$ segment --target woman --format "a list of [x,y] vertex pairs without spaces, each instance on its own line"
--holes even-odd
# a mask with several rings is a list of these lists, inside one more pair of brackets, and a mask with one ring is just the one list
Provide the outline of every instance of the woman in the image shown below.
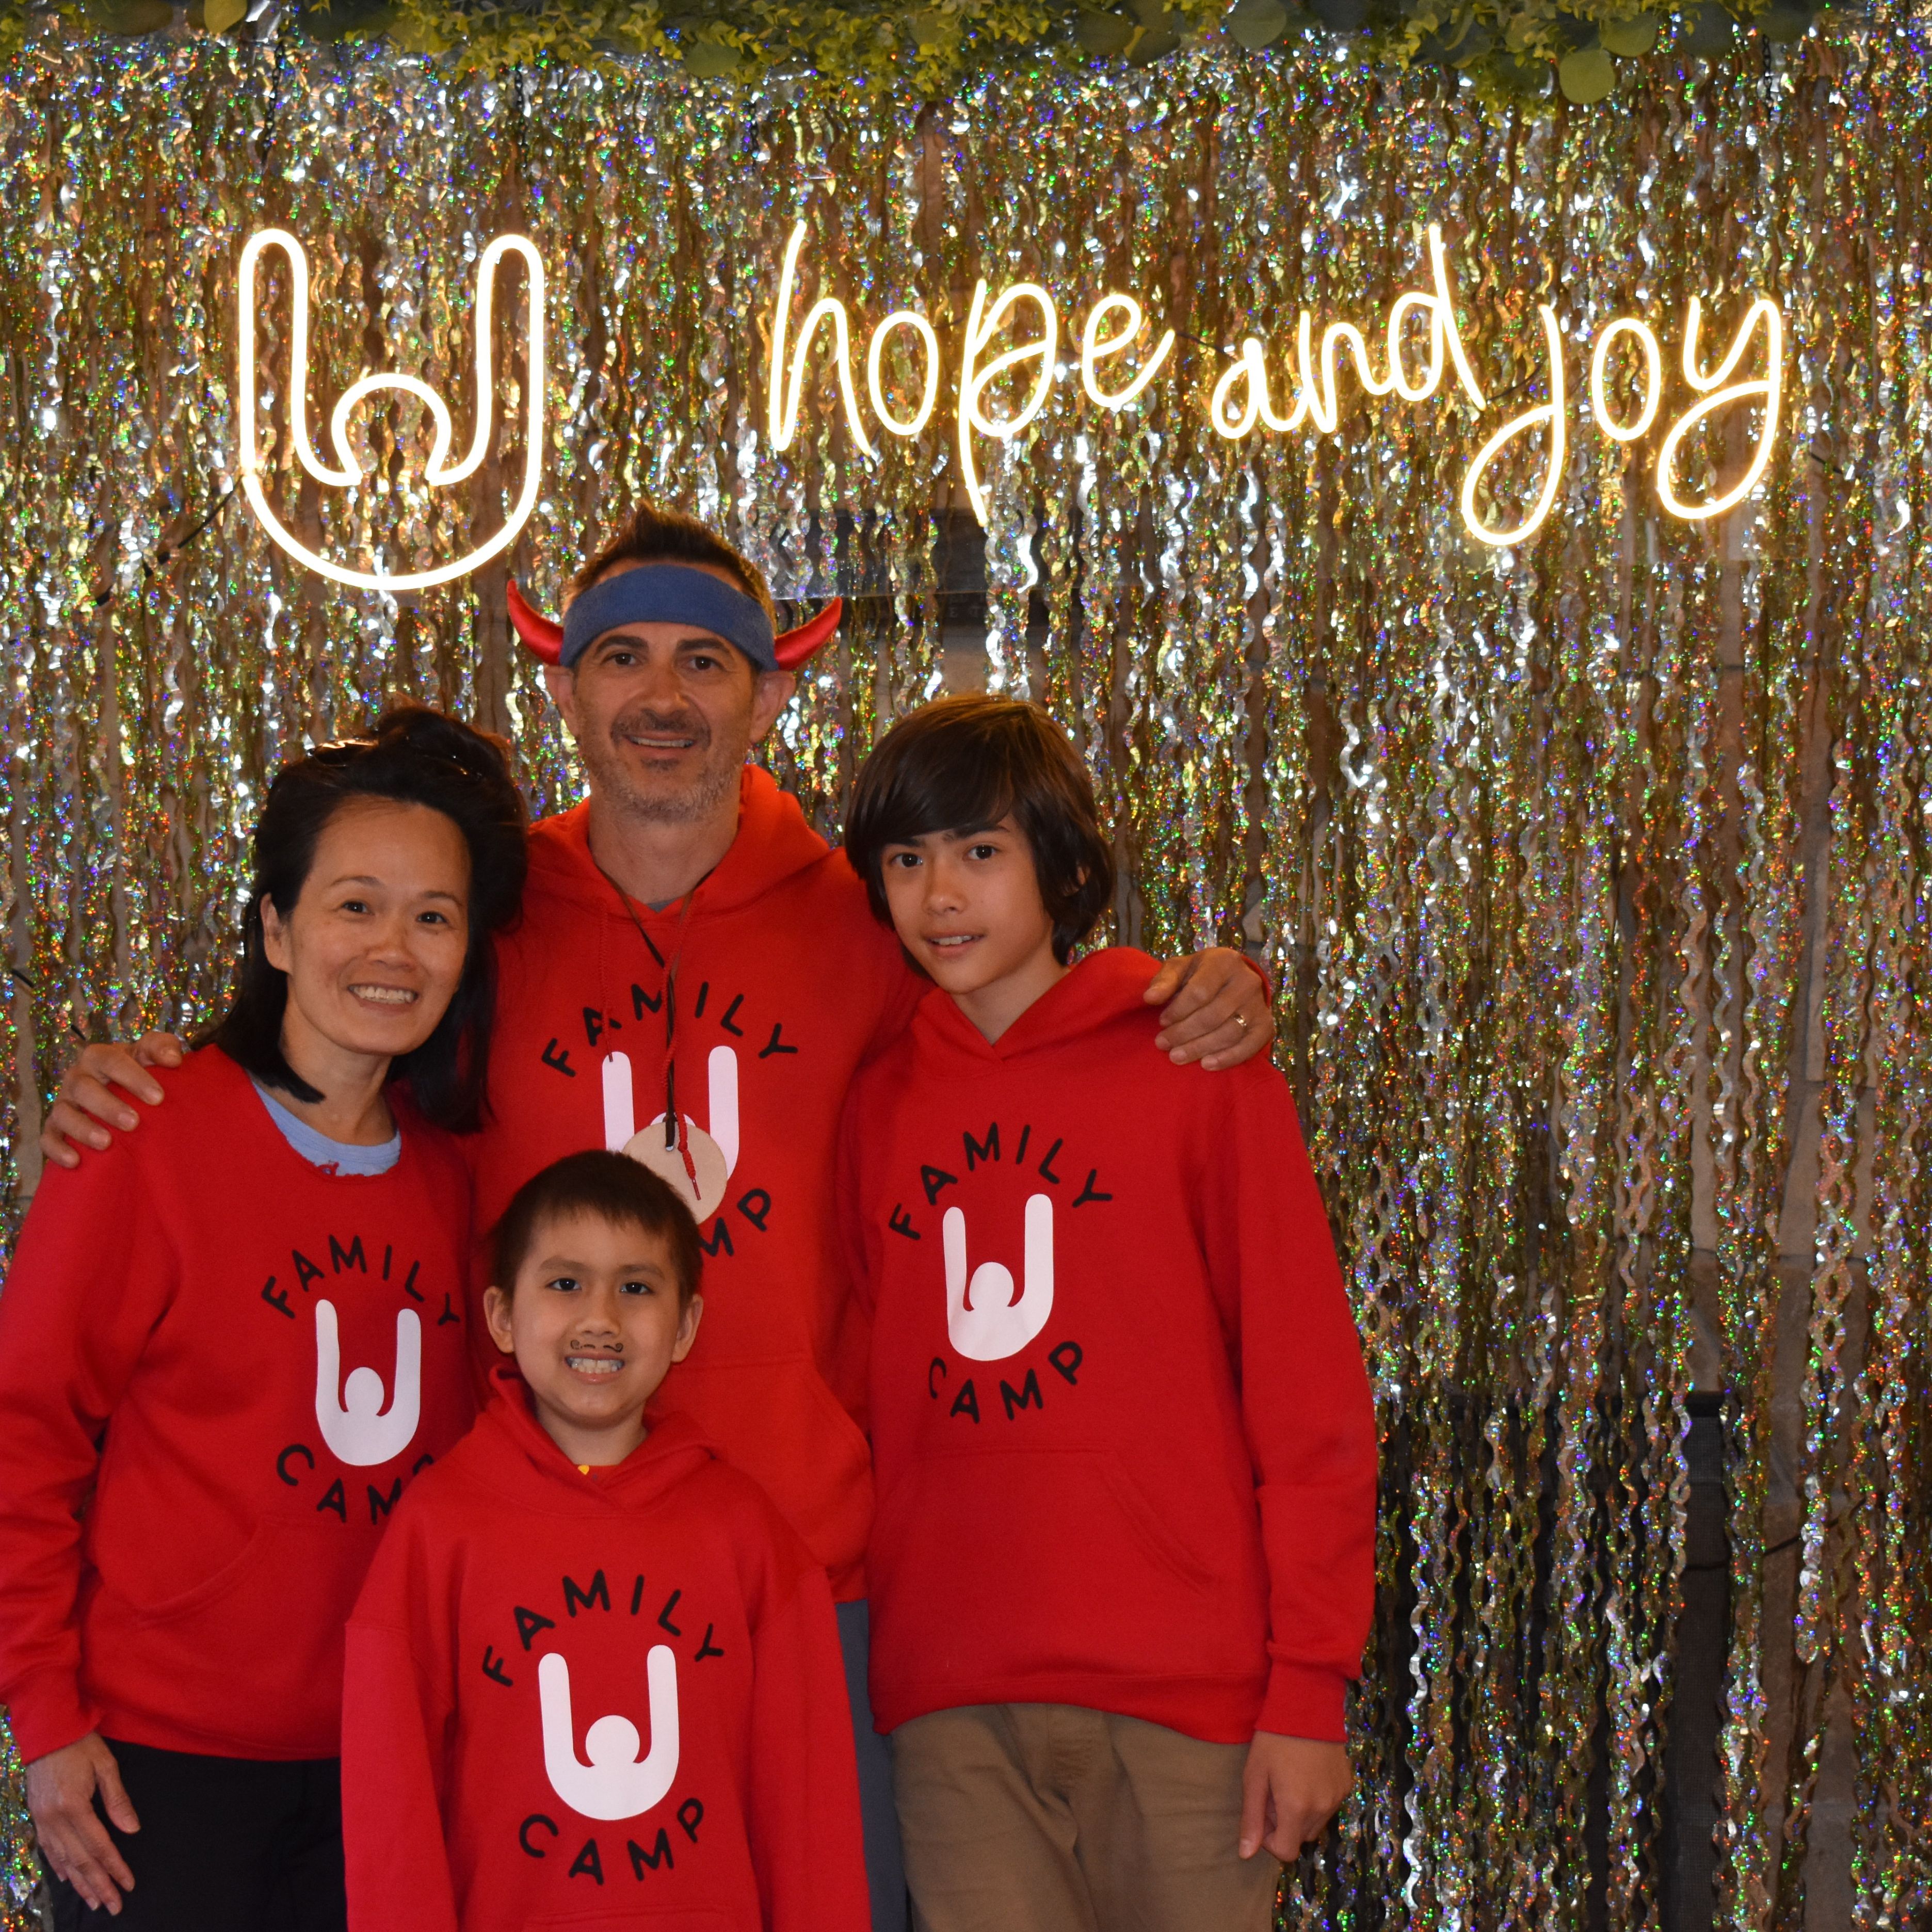
[[448,1134],[477,1124],[494,1004],[490,936],[516,913],[524,878],[524,811],[498,746],[452,719],[414,708],[386,715],[370,738],[320,747],[276,777],[257,830],[238,992],[207,1042],[168,1073],[166,1126],[128,1135],[77,1171],[49,1171],[26,1220],[0,1309],[0,1690],[27,1767],[28,1800],[66,1922],[244,1932],[344,1924],[337,1760],[344,1625],[388,1513],[413,1475],[464,1432],[472,1411],[464,1311],[469,1235],[468,1178]]

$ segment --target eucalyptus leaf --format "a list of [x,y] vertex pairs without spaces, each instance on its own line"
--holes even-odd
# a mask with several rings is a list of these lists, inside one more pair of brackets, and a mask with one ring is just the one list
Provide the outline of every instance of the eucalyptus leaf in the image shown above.
[[1528,56],[1516,56],[1498,50],[1484,64],[1484,70],[1494,85],[1502,92],[1524,100],[1541,100],[1551,92],[1552,72],[1549,62]]
[[1174,52],[1180,44],[1180,34],[1167,27],[1146,30],[1128,50],[1128,58],[1136,64],[1145,64]]
[[380,32],[389,25],[393,16],[392,8],[376,0],[328,0],[328,4],[316,4],[316,0],[311,0],[300,14],[302,27],[309,36],[326,44],[338,43],[372,28]]
[[1335,32],[1348,33],[1359,31],[1366,23],[1368,10],[1367,0],[1310,0],[1312,10],[1324,26]]
[[202,0],[202,24],[208,31],[220,34],[241,24],[246,18],[250,0]]
[[1732,16],[1720,5],[1708,4],[1686,8],[1682,16],[1683,30],[1678,44],[1681,52],[1705,58],[1720,58],[1730,50],[1734,38],[1735,28]]
[[1600,47],[1577,49],[1566,55],[1558,64],[1558,83],[1564,97],[1573,103],[1587,105],[1604,99],[1614,91],[1616,81],[1616,64],[1612,56]]
[[907,16],[903,25],[908,42],[915,48],[941,47],[946,44],[948,16],[938,9],[918,11]]
[[1134,23],[1118,14],[1082,10],[1074,22],[1075,38],[1088,53],[1104,57],[1118,56],[1125,52],[1136,32]]
[[702,36],[686,43],[680,48],[680,58],[687,72],[700,79],[724,78],[736,74],[743,64],[743,56],[736,47]]
[[1661,27],[1660,17],[1654,14],[1642,13],[1626,20],[1600,22],[1598,30],[1601,45],[1612,55],[1628,58],[1636,58],[1649,53],[1657,44]]
[[1251,52],[1259,51],[1281,38],[1288,25],[1288,12],[1279,0],[1239,0],[1226,19],[1226,32],[1238,45]]
[[391,44],[401,51],[424,57],[432,57],[447,52],[452,44],[448,38],[421,19],[400,19],[388,35]]
[[143,36],[165,30],[173,21],[172,8],[164,0],[92,0],[87,10],[88,24],[93,31],[111,35],[125,37]]
[[1816,17],[1810,10],[1800,5],[1774,4],[1754,17],[1752,23],[1767,40],[1777,44],[1788,44],[1802,39],[1810,29]]

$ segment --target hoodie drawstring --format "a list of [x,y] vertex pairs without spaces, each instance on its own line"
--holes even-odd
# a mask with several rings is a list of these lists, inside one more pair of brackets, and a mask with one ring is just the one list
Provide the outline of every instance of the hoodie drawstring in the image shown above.
[[[665,968],[665,1096],[664,1112],[666,1151],[677,1150],[694,1194],[698,1188],[696,1169],[683,1118],[677,1107],[676,1084],[676,994],[677,972],[692,908],[701,880],[683,896],[671,952]],[[586,849],[600,875],[610,886],[635,928],[648,954],[655,960],[662,960],[630,896],[604,868],[586,841]]]

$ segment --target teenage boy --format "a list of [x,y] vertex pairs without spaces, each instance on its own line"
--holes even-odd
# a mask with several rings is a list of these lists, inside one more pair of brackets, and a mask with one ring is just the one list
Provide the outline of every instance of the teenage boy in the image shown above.
[[870,1546],[872,1706],[892,1744],[898,1806],[916,1923],[926,1932],[1265,1932],[1285,1861],[1320,1832],[1348,1790],[1343,1687],[1358,1672],[1372,1594],[1376,1442],[1367,1382],[1325,1218],[1284,1081],[1259,1060],[1218,1081],[1144,1050],[1155,1023],[1139,998],[1151,961],[1121,948],[1069,961],[1112,896],[1111,866],[1084,768],[1051,720],[1025,704],[962,697],[928,706],[888,734],[859,776],[847,846],[878,915],[934,984],[907,1030],[855,1082],[842,1129],[838,1195],[859,1308],[872,1315],[868,1409],[880,1504]]
[[[585,802],[534,828],[522,922],[496,944],[500,987],[486,1126],[470,1144],[479,1226],[491,1226],[519,1184],[552,1159],[589,1146],[626,1149],[682,1183],[701,1226],[714,1294],[703,1361],[687,1365],[670,1394],[772,1497],[830,1574],[848,1654],[880,1932],[903,1932],[904,1915],[885,1760],[864,1702],[867,1624],[862,1562],[873,1493],[866,1444],[830,1387],[845,1286],[837,1264],[831,1181],[838,1114],[856,1066],[901,1030],[922,990],[845,860],[807,826],[796,801],[746,760],[792,699],[796,680],[778,659],[771,600],[756,567],[702,524],[645,505],[579,572],[544,680],[575,740],[590,783]],[[1238,953],[1215,950],[1148,971],[1141,994],[1160,1018],[1144,1046],[1218,1069],[1258,1053],[1272,1031],[1264,983]],[[124,1047],[93,1046],[70,1072],[41,1138],[47,1157],[65,1166],[136,1122],[123,1094],[158,1103],[160,1089]],[[171,1065],[178,1049],[166,1036],[148,1036],[140,1052]]]
[[502,1354],[490,1406],[470,1435],[416,1484],[398,1511],[349,1625],[344,1724],[344,1835],[352,1932],[509,1932],[530,1924],[701,1924],[718,1932],[859,1932],[868,1919],[850,1720],[836,1628],[825,1574],[757,1486],[724,1462],[688,1417],[646,1415],[646,1406],[692,1346],[703,1310],[698,1229],[673,1188],[632,1159],[591,1150],[555,1162],[518,1190],[501,1224],[484,1312]]

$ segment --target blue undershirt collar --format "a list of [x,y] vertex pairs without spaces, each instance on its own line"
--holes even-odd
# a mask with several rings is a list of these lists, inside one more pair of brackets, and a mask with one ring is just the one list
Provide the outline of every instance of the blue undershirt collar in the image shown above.
[[321,1133],[279,1100],[272,1091],[251,1077],[251,1082],[274,1123],[296,1152],[308,1162],[326,1172],[346,1176],[374,1177],[390,1172],[400,1160],[401,1140],[400,1129],[386,1142],[373,1145],[340,1143]]

